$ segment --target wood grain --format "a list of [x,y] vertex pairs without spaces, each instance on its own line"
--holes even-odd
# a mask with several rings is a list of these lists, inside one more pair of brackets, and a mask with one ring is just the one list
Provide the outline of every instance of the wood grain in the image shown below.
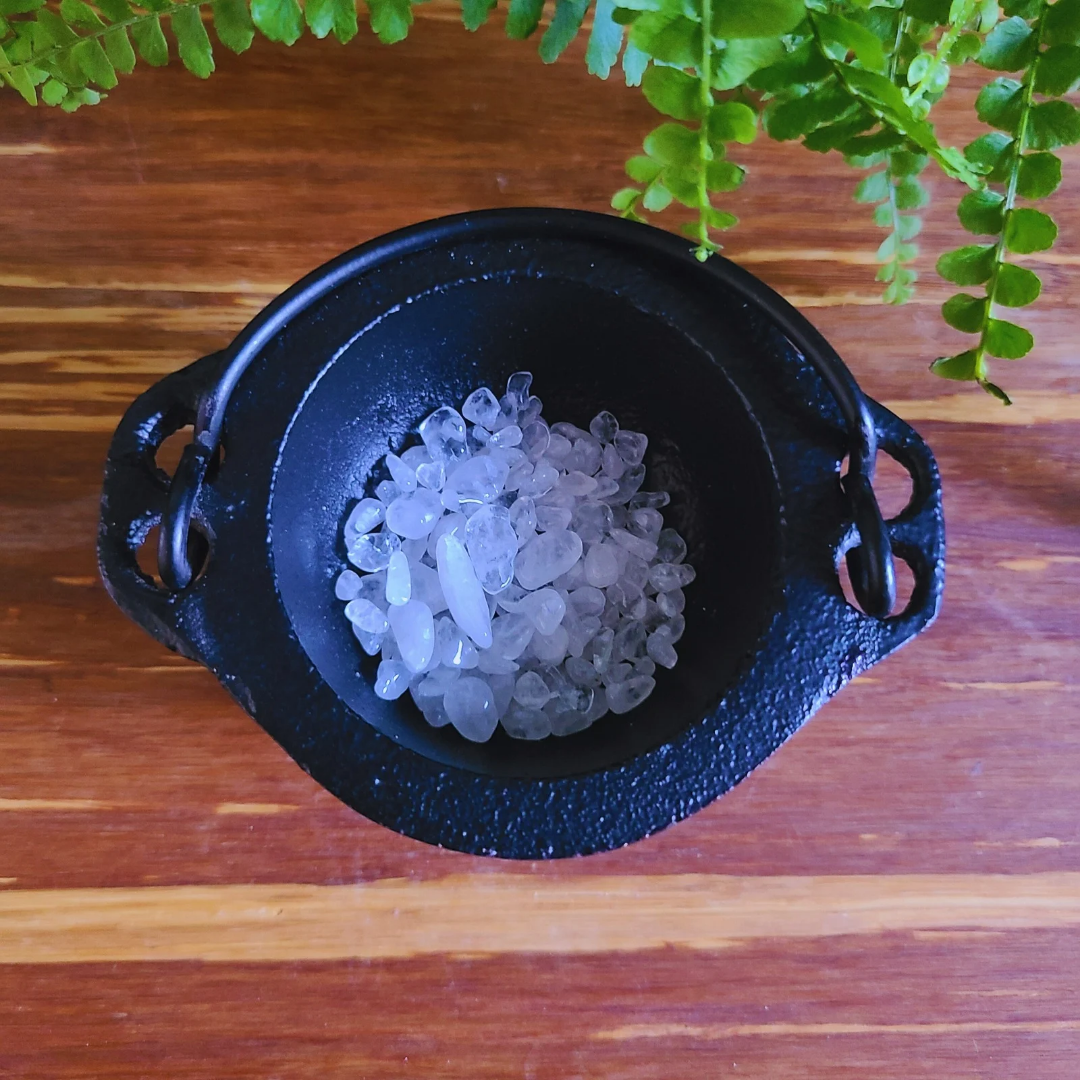
[[[544,1078],[977,1078],[1075,1080],[1080,1042],[1080,394],[1076,329],[1080,161],[1074,152],[1050,208],[1064,227],[1057,250],[1030,257],[1047,282],[1039,303],[1022,314],[1039,341],[1031,359],[997,368],[1018,403],[1011,409],[926,374],[927,363],[959,343],[935,311],[949,289],[932,275],[933,254],[961,240],[951,183],[932,173],[920,302],[898,310],[879,305],[870,254],[881,236],[848,197],[854,180],[842,162],[767,143],[744,150],[752,181],[726,203],[743,218],[726,251],[809,312],[873,395],[919,426],[943,466],[949,537],[949,578],[943,615],[928,635],[848,688],[749,781],[690,820],[628,849],[577,861],[512,866],[425,847],[358,818],[299,771],[203,670],[163,651],[115,610],[97,579],[93,550],[101,465],[111,431],[129,399],[164,373],[223,345],[265,302],[313,267],[355,243],[425,217],[492,205],[564,205],[603,210],[627,156],[655,121],[639,94],[586,76],[580,44],[551,69],[492,26],[469,36],[444,4],[426,5],[408,42],[387,50],[364,34],[347,48],[306,39],[289,51],[260,42],[244,57],[219,54],[217,74],[204,84],[175,68],[141,71],[100,106],[69,117],[3,100],[0,111],[3,253],[0,288],[0,1076],[24,1078]],[[943,113],[939,130],[957,143],[974,136],[969,76]]]

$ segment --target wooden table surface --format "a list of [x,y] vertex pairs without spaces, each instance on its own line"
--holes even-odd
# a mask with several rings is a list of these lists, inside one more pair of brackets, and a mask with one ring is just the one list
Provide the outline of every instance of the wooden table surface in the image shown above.
[[[167,653],[119,614],[96,578],[94,539],[101,466],[110,434],[126,403],[162,374],[223,345],[277,291],[344,248],[411,221],[481,206],[536,204],[604,209],[626,156],[654,120],[639,94],[586,76],[579,45],[553,69],[491,27],[472,37],[435,7],[403,46],[305,41],[290,51],[260,41],[245,57],[219,56],[219,73],[202,84],[179,69],[141,70],[102,106],[73,115],[25,108],[5,92],[0,110],[0,1071],[2,1077],[545,1078],[1076,1078],[1080,1071],[1080,369],[1076,359],[1080,158],[1050,206],[1068,226],[1056,251],[1038,258],[1048,288],[1028,317],[1040,343],[1034,358],[996,368],[1018,403],[1007,411],[977,391],[931,378],[926,363],[953,346],[936,310],[947,291],[923,256],[925,290],[907,309],[880,306],[869,255],[881,237],[849,197],[853,179],[841,162],[765,143],[746,150],[753,183],[728,203],[746,218],[726,250],[804,309],[846,357],[864,387],[917,426],[936,451],[945,479],[950,568],[943,615],[927,635],[847,689],[745,784],[690,820],[623,851],[557,864],[508,864],[429,848],[359,818],[305,776],[203,669]],[[945,201],[930,212],[925,246],[936,253],[962,236]],[[958,104],[941,121],[951,139],[972,138],[975,123]],[[932,189],[955,198],[939,174]]]

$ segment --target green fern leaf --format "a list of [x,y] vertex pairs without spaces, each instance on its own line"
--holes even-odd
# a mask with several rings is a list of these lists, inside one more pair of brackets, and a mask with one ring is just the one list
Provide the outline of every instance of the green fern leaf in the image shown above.
[[172,14],[172,27],[177,39],[180,57],[185,67],[193,74],[200,78],[208,78],[215,69],[210,41],[202,21],[199,7],[195,6],[181,7]]

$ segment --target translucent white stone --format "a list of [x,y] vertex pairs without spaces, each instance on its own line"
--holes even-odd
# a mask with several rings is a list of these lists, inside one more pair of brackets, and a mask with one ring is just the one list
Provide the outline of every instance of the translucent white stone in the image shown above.
[[535,516],[536,520],[536,528],[540,531],[546,531],[565,530],[570,526],[572,515],[571,509],[543,504],[536,506]]
[[411,469],[416,470],[422,464],[430,463],[432,459],[430,454],[425,446],[421,445],[411,447],[402,451],[400,456],[402,461]]
[[628,505],[631,510],[644,507],[657,509],[665,507],[670,503],[670,495],[666,491],[652,492],[642,492],[638,491],[629,501]]
[[559,492],[576,497],[581,497],[591,494],[597,487],[597,480],[584,472],[575,470],[567,473],[560,479],[558,486]]
[[412,598],[419,600],[427,605],[434,616],[446,610],[447,605],[436,570],[422,563],[410,561],[409,566],[412,594]]
[[369,600],[359,598],[351,601],[345,606],[345,614],[347,618],[361,629],[374,634],[381,634],[385,632],[388,626],[386,613]]
[[441,462],[427,462],[419,465],[416,470],[416,477],[419,485],[433,491],[440,491],[445,483],[445,465]]
[[390,625],[403,662],[413,672],[420,672],[427,668],[433,657],[435,646],[435,629],[431,610],[421,601],[411,600],[401,606],[390,606],[388,616]]
[[353,571],[347,569],[340,574],[335,583],[335,595],[337,599],[347,602],[356,598],[359,593],[361,585],[361,578]]
[[455,669],[468,670],[476,667],[478,662],[478,651],[475,646],[462,632],[452,618],[444,617],[436,623],[436,654],[442,664]]
[[451,685],[444,697],[444,706],[452,724],[466,738],[475,742],[484,742],[490,738],[499,722],[492,692],[486,681],[474,676],[463,676]]
[[657,545],[648,539],[636,536],[624,529],[616,529],[611,532],[611,537],[620,547],[643,561],[648,562],[657,556]]
[[569,594],[570,601],[579,616],[599,615],[603,612],[606,600],[602,590],[593,586],[585,585],[577,588]]
[[511,469],[504,486],[504,490],[509,492],[518,491],[522,483],[526,481],[532,474],[534,470],[534,465],[532,461],[527,458],[515,464]]
[[696,578],[696,573],[692,567],[685,563],[681,564],[658,563],[650,568],[649,575],[649,583],[659,592],[666,592],[689,585]]
[[573,589],[585,584],[584,569],[584,561],[579,559],[568,571],[556,579],[552,584],[558,589],[566,591]]
[[387,567],[392,554],[400,548],[400,538],[392,532],[383,531],[379,533],[369,533],[358,537],[348,546],[347,557],[355,566],[364,571],[378,571]]
[[532,372],[519,371],[510,375],[506,384],[506,393],[519,407],[524,405],[528,399],[533,381]]
[[570,657],[581,657],[586,647],[601,626],[600,620],[594,616],[579,617],[573,608],[568,608],[562,624],[568,635],[567,651]]
[[403,605],[411,599],[412,591],[411,575],[408,557],[403,551],[398,551],[391,556],[387,569],[385,589],[385,595],[387,602],[391,605]]
[[551,734],[551,725],[547,714],[540,709],[529,707],[513,702],[502,719],[503,728],[514,738],[525,740],[539,740]]
[[524,533],[530,538],[535,531],[537,524],[537,515],[534,500],[528,497],[519,497],[510,507],[509,511],[511,524],[520,539]]
[[475,425],[468,431],[467,442],[471,453],[476,453],[490,442],[491,436],[491,432],[481,425]]
[[461,676],[461,669],[456,667],[438,666],[417,683],[414,699],[429,697],[442,697],[453,682]]
[[629,465],[636,465],[642,462],[648,445],[648,440],[646,436],[640,433],[624,430],[619,430],[614,439],[614,444],[621,457]]
[[598,543],[592,545],[585,557],[584,564],[585,579],[588,584],[597,588],[604,588],[613,584],[619,579],[619,566],[614,546],[608,543]]
[[633,665],[635,674],[652,676],[655,674],[656,664],[649,656],[633,660]]
[[401,660],[400,652],[392,633],[388,632],[383,638],[381,650],[382,659],[387,660]]
[[616,661],[607,665],[602,675],[602,679],[605,687],[610,687],[616,683],[624,681],[633,676],[634,670],[631,664],[623,661]]
[[518,609],[532,624],[539,634],[552,634],[561,623],[566,613],[566,604],[559,592],[552,588],[542,588],[526,595],[519,603]]
[[500,430],[505,427],[517,423],[520,415],[520,411],[517,400],[508,395],[504,395],[500,400],[500,413],[492,425],[492,432]]
[[553,695],[542,677],[536,672],[528,671],[518,677],[515,685],[514,700],[525,707],[540,709]]
[[417,478],[415,469],[411,468],[399,457],[391,452],[384,458],[393,480],[403,492],[415,491],[417,485]]
[[378,667],[374,685],[375,695],[384,700],[395,700],[400,697],[408,690],[410,675],[408,668],[401,662],[383,660]]
[[523,434],[521,428],[514,423],[503,428],[492,435],[489,441],[490,446],[498,448],[510,448],[517,447],[522,441]]
[[[628,520],[626,528],[635,535],[657,542],[659,535],[663,528],[663,516],[658,510],[651,508],[637,508],[628,511]],[[678,561],[676,560],[663,560],[667,561]]]
[[675,529],[669,528],[660,530],[657,542],[658,547],[657,557],[660,562],[675,564],[681,564],[687,553],[686,543]]
[[518,538],[512,525],[511,513],[506,507],[495,504],[481,507],[468,521],[465,532],[465,544],[474,569],[482,587],[486,592],[494,594],[502,590],[512,581],[518,545]]
[[598,485],[592,496],[596,500],[608,499],[613,495],[617,494],[619,487],[619,482],[608,476],[601,474],[598,478]]
[[573,444],[568,438],[552,430],[549,430],[549,436],[548,445],[544,455],[548,459],[555,462],[561,462],[571,451]]
[[583,501],[574,510],[570,527],[587,543],[594,543],[602,540],[613,527],[613,515],[611,507],[604,503],[592,501]]
[[440,583],[451,614],[458,626],[479,648],[489,648],[492,642],[491,619],[484,591],[465,547],[455,534],[447,534],[439,538],[436,554]]
[[468,420],[489,430],[498,418],[500,407],[498,397],[487,387],[482,387],[475,390],[468,396],[462,408],[462,414]]
[[685,595],[681,588],[659,593],[656,598],[656,602],[661,614],[668,618],[681,614],[685,608]]
[[551,431],[573,442],[583,437],[590,437],[589,432],[571,423],[563,421],[551,425]]
[[607,628],[596,634],[586,652],[585,657],[593,663],[599,673],[603,673],[611,661],[614,636],[614,630]]
[[543,407],[543,403],[541,399],[534,395],[530,395],[525,402],[520,408],[518,414],[518,423],[523,429],[536,420],[540,418]]
[[516,674],[489,674],[487,678],[488,685],[491,689],[494,699],[496,714],[500,719],[504,717],[512,701],[516,678]]
[[508,659],[516,660],[524,653],[535,633],[534,622],[524,614],[512,612],[501,614],[492,621],[492,645],[490,650]]
[[442,406],[427,417],[419,426],[420,436],[433,461],[442,462],[446,464],[465,456],[467,452],[465,421],[456,410],[448,406]]
[[346,536],[368,533],[375,529],[384,519],[385,507],[378,499],[364,498],[353,509],[346,520],[345,529]]
[[638,621],[631,621],[619,629],[616,633],[613,642],[613,656],[617,661],[632,660],[644,654],[646,645],[646,632],[642,623]]
[[685,630],[685,618],[681,615],[677,615],[667,621],[666,625],[670,631],[673,643],[680,640]]
[[531,474],[520,482],[517,489],[521,496],[527,496],[535,498],[544,494],[552,489],[558,481],[560,475],[558,469],[546,461],[541,459],[535,466]]
[[443,513],[443,507],[438,493],[424,489],[420,489],[410,493],[402,495],[389,506],[386,513],[386,527],[401,536],[410,539],[416,539],[429,534]]
[[445,727],[451,723],[444,705],[444,698],[440,697],[426,698],[420,706],[422,714],[429,725],[435,728]]
[[614,446],[609,444],[603,449],[601,469],[604,475],[616,481],[622,476],[627,467]]
[[551,635],[534,634],[530,647],[533,654],[538,659],[547,663],[554,664],[561,663],[567,655],[569,639],[566,629],[559,625]]
[[646,699],[652,692],[655,687],[655,681],[652,677],[636,675],[617,683],[606,686],[606,695],[608,708],[614,713],[623,714],[629,711]]
[[522,587],[529,590],[538,589],[564,574],[582,557],[582,542],[576,533],[568,530],[541,533],[530,541],[518,552],[516,564],[516,577]]
[[614,439],[619,430],[619,425],[615,416],[607,410],[603,410],[596,415],[590,423],[589,428],[591,435],[602,443],[611,443]]
[[569,656],[565,663],[565,669],[568,676],[575,684],[594,688],[598,688],[601,684],[601,678],[593,664],[581,657]]
[[391,480],[384,480],[375,486],[375,494],[378,500],[387,505],[395,500],[402,493],[398,485]]
[[574,442],[571,451],[563,461],[563,465],[567,470],[578,471],[590,476],[599,470],[602,460],[602,448],[599,442],[587,433]]
[[543,455],[548,448],[550,437],[550,432],[547,424],[541,420],[536,420],[523,429],[522,434],[521,448],[529,460],[536,461]]
[[666,668],[674,668],[678,658],[672,640],[672,635],[670,630],[665,624],[648,636],[647,645],[647,653],[649,658]]
[[483,504],[493,502],[503,490],[510,471],[509,466],[503,461],[488,455],[474,457],[464,461],[448,472],[444,491],[455,493],[460,503]]
[[493,649],[478,650],[478,670],[489,675],[503,675],[516,673],[520,667],[518,663],[511,659],[500,655]]
[[358,641],[366,654],[370,656],[374,656],[380,652],[384,638],[384,634],[375,634],[357,627],[355,623],[350,623],[354,636]]
[[467,522],[466,517],[460,513],[447,513],[440,519],[428,537],[427,552],[431,559],[435,561],[437,554],[437,542],[442,535],[456,533],[463,542],[464,540],[464,532]]
[[614,496],[608,496],[609,500],[624,503],[628,502],[637,492],[644,480],[645,472],[645,466],[640,464],[629,466],[619,481],[617,492]]

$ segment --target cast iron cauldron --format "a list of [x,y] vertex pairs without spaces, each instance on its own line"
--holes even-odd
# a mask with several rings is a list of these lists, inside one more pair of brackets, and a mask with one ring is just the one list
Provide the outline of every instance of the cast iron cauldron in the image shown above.
[[[100,571],[115,602],[158,641],[203,664],[305,770],[355,810],[406,835],[463,851],[519,858],[558,857],[611,849],[652,833],[704,806],[745,777],[847,681],[920,632],[936,615],[942,590],[944,539],[938,473],[930,450],[909,426],[863,395],[837,356],[805,320],[758,280],[719,257],[697,264],[685,242],[652,228],[582,211],[515,209],[466,214],[411,227],[356,248],[317,270],[268,306],[227,349],[164,378],[132,404],[115,434],[107,460],[99,538]],[[673,492],[666,518],[685,536],[698,579],[689,589],[679,662],[642,707],[569,737],[519,743],[499,730],[488,744],[472,745],[450,728],[430,729],[410,700],[380,701],[371,690],[373,667],[351,636],[332,584],[344,561],[341,520],[389,447],[398,449],[429,410],[520,369],[531,370],[547,416],[584,425],[602,407],[650,437],[647,486]],[[905,465],[913,477],[913,501],[899,517],[883,525],[870,483],[878,445]],[[193,421],[196,435],[171,479],[154,465],[155,449],[168,434]],[[911,565],[916,585],[906,610],[892,617],[893,552]],[[161,587],[139,569],[135,552],[159,523]],[[862,612],[845,601],[836,568],[846,552]]]

